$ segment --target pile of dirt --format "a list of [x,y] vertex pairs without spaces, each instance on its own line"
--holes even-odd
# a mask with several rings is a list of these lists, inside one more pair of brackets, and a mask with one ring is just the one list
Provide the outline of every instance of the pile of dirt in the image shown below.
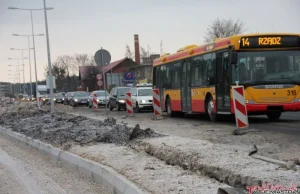
[[49,113],[49,111],[47,110],[41,110],[37,107],[36,103],[15,103],[0,109],[0,124],[15,122],[20,119],[32,117],[39,116]]
[[56,145],[64,145],[67,143],[77,143],[82,145],[95,142],[113,143],[119,145],[125,145],[129,142],[135,139],[157,137],[163,136],[150,129],[143,130],[137,125],[133,128],[123,124],[119,124],[90,119],[82,116],[77,116],[61,113],[50,114],[47,112],[39,110],[28,110],[27,107],[20,107],[17,112],[6,112],[0,120],[0,124],[15,131],[36,139],[38,139]]

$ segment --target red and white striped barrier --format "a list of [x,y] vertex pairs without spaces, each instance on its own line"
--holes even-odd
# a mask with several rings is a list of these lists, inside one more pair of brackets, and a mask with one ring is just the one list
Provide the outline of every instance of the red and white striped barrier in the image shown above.
[[95,92],[93,95],[93,108],[94,110],[98,109],[97,95]]
[[248,119],[247,111],[244,94],[244,87],[242,86],[235,86],[232,88],[233,96],[233,100],[235,115],[236,120],[236,124],[238,128],[245,128],[249,126]]
[[133,115],[133,107],[132,103],[131,92],[126,92],[126,106],[128,115],[131,116]]
[[160,94],[159,89],[153,89],[153,103],[154,115],[157,116],[161,116],[162,114],[160,100]]

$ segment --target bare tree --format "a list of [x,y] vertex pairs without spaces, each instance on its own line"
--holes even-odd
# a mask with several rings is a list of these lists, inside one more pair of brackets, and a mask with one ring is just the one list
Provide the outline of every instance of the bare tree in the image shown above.
[[75,60],[76,66],[78,66],[78,69],[81,65],[82,66],[90,65],[90,59],[88,55],[89,54],[75,54],[75,58],[74,56]]
[[134,55],[130,48],[128,44],[126,44],[125,49],[125,57],[132,59],[134,58]]
[[232,36],[238,34],[240,34],[244,32],[245,23],[239,20],[233,21],[235,20],[229,19],[220,19],[218,18],[208,27],[204,40],[206,43],[213,41],[217,38],[222,38]]
[[143,60],[143,58],[147,58],[148,57],[148,53],[145,48],[144,49],[141,45],[140,49],[141,55],[140,56]]

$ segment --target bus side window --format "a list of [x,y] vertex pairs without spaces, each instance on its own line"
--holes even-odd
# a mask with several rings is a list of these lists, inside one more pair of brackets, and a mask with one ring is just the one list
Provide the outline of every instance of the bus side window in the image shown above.
[[163,76],[164,79],[163,84],[163,88],[168,89],[172,88],[171,87],[171,68],[172,64],[168,64],[163,66],[164,67]]
[[210,63],[208,64],[207,73],[208,85],[214,85],[215,83],[215,78],[216,68],[215,70],[216,66],[216,53],[212,53]]
[[171,82],[172,86],[172,89],[179,88],[180,88],[180,83],[181,67],[181,62],[177,62],[174,64],[172,64],[172,72],[171,70],[172,74],[171,73],[172,77],[172,84]]

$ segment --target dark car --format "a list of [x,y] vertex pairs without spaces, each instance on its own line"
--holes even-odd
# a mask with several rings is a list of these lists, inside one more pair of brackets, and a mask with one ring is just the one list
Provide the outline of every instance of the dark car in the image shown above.
[[111,91],[109,99],[109,103],[108,105],[110,110],[113,110],[115,107],[118,111],[122,109],[126,109],[126,98],[125,94],[126,92],[130,92],[131,88],[129,87],[116,87],[111,90]]
[[79,105],[84,105],[88,106],[88,102],[89,96],[87,92],[81,91],[79,92],[74,92],[71,97],[70,100],[69,105],[70,105],[74,107],[78,106]]
[[70,99],[73,93],[74,92],[67,92],[64,98],[63,99],[63,104],[65,105],[69,105]]

